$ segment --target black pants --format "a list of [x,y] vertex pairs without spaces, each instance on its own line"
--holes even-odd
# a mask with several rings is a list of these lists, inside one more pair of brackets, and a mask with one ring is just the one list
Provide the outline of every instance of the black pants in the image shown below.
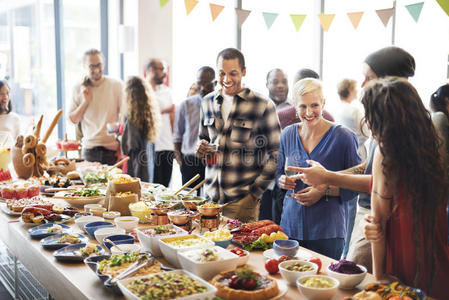
[[202,181],[205,177],[205,168],[206,166],[204,160],[199,158],[194,155],[183,155],[182,166],[181,164],[180,169],[182,176],[182,181],[183,185],[189,180],[197,174],[200,174],[200,178],[191,185],[191,187],[195,186],[197,184]]
[[272,212],[272,219],[276,224],[280,224],[283,207],[284,198],[287,191],[282,189],[276,184],[273,190]]
[[273,190],[268,189],[263,193],[260,205],[259,216],[259,220],[272,220],[272,204],[274,200],[273,194]]
[[100,147],[96,147],[89,149],[83,149],[82,154],[82,158],[83,158],[88,161],[93,162],[99,162],[103,164],[112,165],[114,165],[117,161],[116,151],[111,150],[107,149],[104,147],[98,146]]
[[173,151],[157,151],[155,156],[154,179],[154,183],[158,183],[168,187],[169,185],[172,173],[174,153]]

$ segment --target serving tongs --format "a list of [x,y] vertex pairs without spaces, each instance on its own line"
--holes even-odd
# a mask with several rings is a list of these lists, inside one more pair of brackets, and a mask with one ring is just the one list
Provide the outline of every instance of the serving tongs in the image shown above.
[[107,283],[113,285],[117,283],[117,281],[125,278],[137,272],[137,271],[150,264],[154,264],[155,260],[153,257],[142,256],[137,261],[132,264],[124,271],[114,278],[110,279],[108,279],[109,283]]

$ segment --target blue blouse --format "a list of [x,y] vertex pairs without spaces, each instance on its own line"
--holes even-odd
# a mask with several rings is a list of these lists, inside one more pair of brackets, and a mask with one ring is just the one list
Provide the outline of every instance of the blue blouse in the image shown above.
[[[348,206],[347,201],[353,199],[358,193],[340,188],[340,196],[329,196],[327,202],[324,196],[312,206],[304,206],[298,203],[291,195],[293,191],[289,190],[285,196],[281,221],[281,225],[289,237],[299,240],[312,240],[336,238],[344,238],[346,234],[346,222]],[[288,157],[288,165],[298,165],[302,167],[309,167],[305,160],[314,160],[320,163],[327,169],[333,171],[343,170],[354,166],[360,163],[360,158],[357,153],[358,144],[355,134],[346,127],[339,125],[333,125],[323,136],[315,148],[308,154],[301,141],[298,131],[299,124],[294,124],[284,129],[281,136],[277,173],[277,179],[284,174],[285,161]],[[302,181],[298,180],[294,192],[299,191],[307,187]]]

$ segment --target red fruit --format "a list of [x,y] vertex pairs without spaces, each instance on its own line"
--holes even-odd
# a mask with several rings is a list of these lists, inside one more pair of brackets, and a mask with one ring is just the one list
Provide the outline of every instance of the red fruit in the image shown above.
[[320,258],[316,257],[311,257],[313,258],[308,259],[309,262],[317,264],[318,267],[317,274],[319,273],[322,266],[322,262],[321,262]]
[[295,258],[285,255],[283,255],[278,258],[278,263],[282,263],[281,262],[294,259]]
[[237,275],[233,275],[231,278],[230,283],[229,281],[229,286],[233,288],[238,288],[239,284],[239,277]]
[[246,290],[251,290],[255,289],[256,285],[256,283],[254,279],[243,279],[242,282],[242,287]]
[[268,259],[265,264],[265,268],[269,274],[273,275],[279,272],[279,269],[278,264],[279,264],[278,260],[274,259]]

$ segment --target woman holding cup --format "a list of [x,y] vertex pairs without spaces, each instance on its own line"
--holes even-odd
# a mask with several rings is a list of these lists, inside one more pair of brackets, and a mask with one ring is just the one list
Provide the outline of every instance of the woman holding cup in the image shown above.
[[303,167],[308,166],[307,160],[314,160],[335,171],[349,168],[361,162],[357,152],[357,140],[355,134],[343,126],[335,124],[324,119],[322,115],[325,102],[322,92],[322,86],[320,80],[307,78],[297,82],[294,87],[293,94],[293,101],[301,122],[285,128],[281,135],[277,174],[279,186],[283,189],[288,190],[285,196],[281,224],[288,236],[299,241],[301,246],[339,260],[343,249],[346,232],[347,201],[355,197],[357,193],[324,185],[314,187],[308,186],[297,179],[296,175],[290,176],[285,175],[285,169],[290,166]]

